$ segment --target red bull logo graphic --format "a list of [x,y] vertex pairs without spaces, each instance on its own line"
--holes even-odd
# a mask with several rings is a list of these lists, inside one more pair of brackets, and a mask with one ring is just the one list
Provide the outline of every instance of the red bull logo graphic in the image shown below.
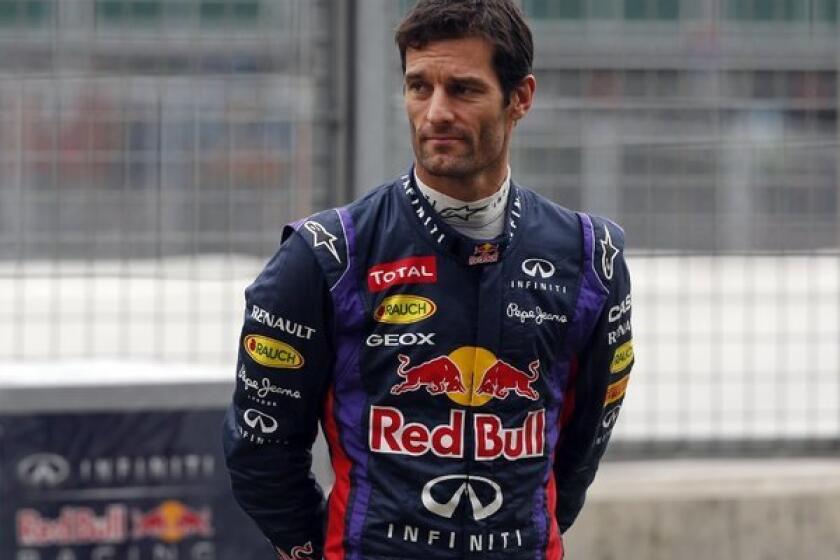
[[288,553],[283,549],[275,546],[275,550],[277,554],[278,560],[312,560],[311,556],[314,552],[314,548],[311,541],[309,541],[303,545],[292,547]]
[[432,396],[445,394],[453,401],[464,406],[481,406],[493,399],[505,399],[512,393],[524,398],[535,401],[539,399],[539,393],[531,386],[539,377],[540,361],[536,360],[530,362],[527,373],[498,358],[488,350],[478,347],[461,347],[447,355],[443,355],[410,367],[411,359],[402,353],[397,357],[400,363],[396,373],[404,380],[391,388],[391,394],[396,395],[423,389]]
[[499,360],[485,372],[481,384],[475,392],[479,395],[491,395],[495,398],[502,399],[506,398],[511,391],[522,397],[532,400],[538,400],[539,394],[529,385],[539,377],[539,360],[532,361],[529,366],[530,376],[502,360]]
[[396,373],[404,378],[403,382],[393,387],[391,393],[396,395],[425,388],[429,394],[434,395],[453,392],[460,393],[465,393],[466,389],[461,380],[461,374],[457,365],[449,356],[440,356],[410,368],[405,367],[410,363],[410,358],[401,353],[398,357],[400,364]]
[[192,536],[212,537],[214,533],[212,522],[212,511],[207,507],[195,510],[178,501],[168,500],[153,510],[147,513],[135,510],[132,513],[134,539],[155,538],[167,543],[175,543]]
[[484,243],[475,246],[473,255],[468,258],[468,264],[471,265],[494,263],[499,260],[499,244]]
[[[407,422],[402,412],[398,408],[373,406],[370,411],[369,444],[371,451],[376,453],[421,456],[430,453],[443,458],[464,458],[466,415],[464,410],[451,410],[448,422],[431,428],[416,422]],[[544,454],[545,428],[545,409],[529,411],[521,425],[506,428],[499,417],[493,414],[475,414],[473,419],[474,447],[474,460],[479,461],[494,460],[503,457],[510,461],[539,457]]]

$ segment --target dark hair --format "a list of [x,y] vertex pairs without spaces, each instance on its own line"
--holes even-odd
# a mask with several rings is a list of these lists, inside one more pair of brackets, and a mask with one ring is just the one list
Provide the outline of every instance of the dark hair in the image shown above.
[[404,73],[406,69],[406,51],[408,47],[418,49],[433,41],[471,37],[483,37],[493,45],[492,62],[503,93],[506,106],[514,89],[531,72],[533,60],[533,38],[521,12],[512,0],[419,0],[399,25],[395,34],[395,40],[399,48]]

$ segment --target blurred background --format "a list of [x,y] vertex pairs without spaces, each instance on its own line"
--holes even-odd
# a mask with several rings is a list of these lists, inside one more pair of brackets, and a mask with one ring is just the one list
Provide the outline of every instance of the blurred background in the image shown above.
[[[10,481],[0,486],[0,555],[3,559],[42,560],[68,550],[91,559],[92,542],[24,540],[20,526],[21,504],[29,504],[41,523],[60,523],[68,502],[61,485],[88,492],[80,462],[62,448],[80,431],[99,441],[98,429],[120,425],[119,410],[146,423],[157,410],[172,433],[151,456],[171,456],[160,484],[173,484],[172,457],[189,457],[181,414],[207,414],[209,444],[199,455],[219,463],[213,413],[231,393],[244,289],[277,247],[283,224],[325,207],[343,204],[404,171],[411,162],[393,31],[411,0],[0,0],[0,417],[7,420],[0,428],[0,472]],[[571,550],[601,558],[700,558],[696,540],[715,544],[715,558],[784,558],[807,551],[817,560],[840,557],[840,462],[840,384],[840,131],[838,127],[840,50],[837,0],[520,0],[536,37],[536,107],[517,129],[511,160],[515,179],[563,205],[609,216],[625,227],[633,283],[636,366],[604,470],[584,515],[569,537]],[[219,526],[206,523],[163,544],[181,556],[161,556],[146,542],[135,558],[244,558],[194,544]],[[160,492],[140,514],[184,519],[206,506]],[[143,455],[114,446],[75,455],[111,460],[107,488],[117,488],[117,457]],[[676,500],[685,510],[664,510],[657,493],[680,488],[703,492]],[[130,558],[130,543],[112,540],[110,558]],[[54,485],[44,473],[62,471],[56,456],[66,458],[70,474]],[[221,464],[215,463],[203,484],[225,484]],[[775,491],[799,488],[793,506]],[[649,513],[649,525],[622,529],[621,520],[639,523]],[[742,495],[754,483],[762,488],[761,499]],[[75,432],[54,432],[87,415]],[[213,515],[228,507],[220,496]],[[731,532],[723,545],[716,531]],[[645,495],[626,495],[630,485]]]

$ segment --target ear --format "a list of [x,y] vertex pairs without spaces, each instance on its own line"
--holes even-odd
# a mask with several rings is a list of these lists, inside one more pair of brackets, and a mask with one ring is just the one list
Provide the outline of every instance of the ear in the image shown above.
[[511,93],[510,108],[511,116],[515,122],[524,117],[530,110],[533,102],[536,86],[536,80],[533,74],[529,74],[517,85]]

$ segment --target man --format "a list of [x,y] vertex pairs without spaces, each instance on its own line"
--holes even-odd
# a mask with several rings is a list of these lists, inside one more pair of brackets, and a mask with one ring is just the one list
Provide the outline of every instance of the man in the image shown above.
[[[629,279],[622,255],[622,229],[607,220],[564,209],[513,183],[508,166],[508,147],[516,123],[530,111],[534,94],[531,33],[511,0],[420,0],[395,33],[405,71],[404,94],[416,164],[404,176],[346,207],[322,212],[285,228],[281,248],[246,293],[246,317],[241,339],[236,392],[226,420],[225,445],[234,493],[273,544],[280,558],[374,559],[413,558],[563,558],[562,534],[576,518],[614,425],[632,366]],[[320,421],[328,441],[335,480],[327,505],[310,472],[310,450]]]

